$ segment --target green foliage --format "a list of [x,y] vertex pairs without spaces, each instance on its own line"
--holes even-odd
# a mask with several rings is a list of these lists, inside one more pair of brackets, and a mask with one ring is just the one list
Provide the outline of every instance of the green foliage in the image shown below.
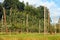
[[14,4],[14,1],[12,0],[4,0],[4,5],[3,5],[6,9],[10,9]]
[[[39,32],[39,21],[40,19],[41,32],[43,32],[44,28],[44,6],[35,7],[31,5],[28,4],[28,1],[25,6],[24,2],[20,2],[19,0],[4,0],[3,5],[3,6],[6,10],[6,17],[7,21],[6,19],[7,23],[8,27],[7,25],[9,32],[10,30],[13,31],[19,31],[17,32],[22,31],[26,32],[26,27],[27,29],[26,24],[26,20],[28,19],[27,23],[28,21],[28,31],[31,32]],[[47,13],[46,18],[46,20],[48,16],[48,12],[49,12],[47,8],[45,9],[47,10],[46,13]],[[27,15],[28,13],[28,18],[26,17]],[[1,6],[0,8],[1,10]],[[10,14],[11,12],[11,16]],[[11,10],[11,11],[10,12],[10,10]]]
[[39,19],[44,18],[44,6],[41,6],[37,8],[38,16],[37,16]]
[[0,20],[1,20],[3,13],[3,8],[1,2],[0,4]]
[[18,2],[17,7],[19,11],[23,11],[24,9],[25,4],[22,2]]

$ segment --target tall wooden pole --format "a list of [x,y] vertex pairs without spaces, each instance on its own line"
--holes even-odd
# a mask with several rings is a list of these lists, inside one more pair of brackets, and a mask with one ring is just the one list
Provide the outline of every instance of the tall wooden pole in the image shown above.
[[50,33],[51,35],[52,33],[52,27],[50,25],[50,13],[48,11],[48,25]]
[[46,34],[46,10],[44,6],[44,34]]
[[[3,26],[3,14],[2,17],[2,23],[1,21],[2,24],[2,28]],[[2,29],[1,30],[2,32]]]
[[6,34],[8,31],[6,21],[6,12],[4,7],[3,9],[3,23],[6,28]]
[[[10,20],[9,18],[10,22],[10,26],[11,24],[11,20],[12,8],[10,8],[10,18],[9,16]],[[11,29],[9,32],[11,33]]]
[[28,34],[28,13],[26,16],[26,30]]
[[41,24],[40,26],[40,19],[39,22],[39,32],[40,34],[40,30],[41,26],[40,28]]
[[55,35],[56,33],[56,23],[55,25]]
[[11,20],[12,8],[10,10],[10,23],[11,25]]
[[50,22],[50,16],[48,12],[48,28],[50,28],[49,24]]

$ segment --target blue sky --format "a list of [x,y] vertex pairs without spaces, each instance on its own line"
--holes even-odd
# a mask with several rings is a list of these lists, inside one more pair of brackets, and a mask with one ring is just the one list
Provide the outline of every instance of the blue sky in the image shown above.
[[[21,0],[19,1],[24,1],[24,3],[29,2],[29,4],[36,6],[40,6],[41,5],[45,6],[49,9],[50,13],[50,16],[52,20],[52,23],[57,23],[58,21],[58,19],[60,15],[60,0]],[[3,2],[3,0],[0,0],[0,2]]]
[[0,0],[0,2],[3,2],[5,0]]

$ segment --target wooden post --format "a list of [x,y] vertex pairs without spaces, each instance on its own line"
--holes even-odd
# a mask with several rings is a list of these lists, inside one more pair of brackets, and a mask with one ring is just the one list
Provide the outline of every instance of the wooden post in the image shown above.
[[56,23],[55,25],[55,35],[56,33]]
[[[2,28],[3,26],[3,14],[2,17],[2,23],[1,21],[2,24]],[[3,29],[0,30],[3,31]]]
[[39,22],[39,34],[40,32],[40,27],[41,29],[40,24],[40,19]]
[[44,34],[46,34],[46,18],[45,13],[46,15],[46,10],[44,6]]
[[59,24],[59,34],[60,32],[60,22]]
[[11,20],[12,8],[10,10],[10,23],[11,25]]
[[6,34],[8,31],[7,25],[6,22],[6,12],[4,7],[3,9],[3,14],[4,12],[3,17],[3,23],[6,28]]
[[[11,24],[11,20],[12,8],[10,8],[10,14],[9,19],[10,17],[9,21],[10,19],[10,26]],[[11,30],[9,30],[9,31],[11,35]]]
[[50,27],[50,13],[48,13],[48,26],[50,30],[49,29],[50,33],[51,35],[52,33],[52,27]]
[[28,13],[26,16],[26,30],[28,34]]

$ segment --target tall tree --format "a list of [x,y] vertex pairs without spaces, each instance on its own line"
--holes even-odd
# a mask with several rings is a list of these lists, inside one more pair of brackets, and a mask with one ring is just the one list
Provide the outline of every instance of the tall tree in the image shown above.
[[46,7],[44,7],[44,29],[46,33],[47,33],[49,29],[47,28],[50,28],[51,30],[50,25],[50,16],[49,9]]
[[24,2],[18,2],[17,7],[17,8],[19,11],[23,11],[25,6]]
[[6,28],[6,34],[8,32],[6,20],[6,12],[4,7],[3,10],[3,14],[4,12],[3,17],[4,18],[3,21],[4,25]]
[[[3,4],[4,10],[4,17],[6,22],[6,10],[9,10],[10,8],[10,24],[11,22],[11,18],[12,8],[15,8],[17,4],[16,2],[20,1],[18,0],[4,0]],[[5,28],[8,29],[6,31],[9,29]]]
[[1,2],[0,4],[0,21],[2,18],[3,12],[3,8]]
[[[39,34],[41,30],[41,28],[42,28],[44,27],[41,25],[45,23],[41,22],[45,20],[43,20],[44,16],[44,6],[40,6],[38,7],[37,8],[37,15],[38,13],[37,17],[39,22]],[[41,23],[42,23],[42,24],[41,24]],[[41,27],[41,26],[42,26],[42,27]]]
[[[45,22],[43,23],[44,25],[44,33],[46,33],[48,29],[47,28],[48,26],[46,25],[48,25],[50,21],[49,17],[50,19],[49,11],[47,7],[41,6],[39,7],[38,8],[38,12],[37,10],[38,14],[38,19],[41,20],[41,19]],[[42,22],[38,23],[41,25],[40,23]],[[49,19],[49,20],[48,21],[48,19]],[[40,27],[39,26],[39,28],[40,28]]]

